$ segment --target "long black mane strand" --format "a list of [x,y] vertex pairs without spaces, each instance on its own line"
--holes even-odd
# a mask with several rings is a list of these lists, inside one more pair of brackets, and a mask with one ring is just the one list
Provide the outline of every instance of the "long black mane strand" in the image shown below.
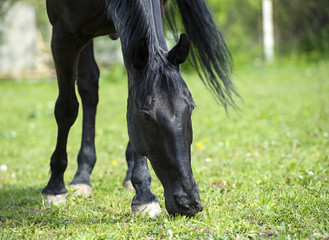
[[[113,0],[108,2],[108,10],[107,14],[109,19],[113,21],[121,39],[122,47],[123,52],[130,52],[134,42],[135,42],[143,37],[147,37],[149,46],[153,46],[155,39],[152,35],[152,31],[154,28],[151,21],[152,13],[149,11],[145,11],[145,6],[143,1],[137,0],[132,1],[128,0]],[[152,51],[151,47],[149,50]]]
[[[149,53],[149,64],[142,83],[138,85],[134,85],[135,89],[128,88],[133,93],[137,99],[144,99],[146,95],[152,92],[155,84],[162,83],[160,88],[169,94],[174,94],[178,95],[179,92],[186,92],[187,87],[183,79],[174,73],[172,64],[169,63],[167,59],[159,50],[159,40],[157,33],[156,25],[154,21],[154,17],[150,8],[153,0],[111,0],[108,4],[108,17],[115,25],[121,40],[123,55],[131,54],[134,43],[142,38],[146,37]],[[131,58],[124,58],[125,64],[129,65]],[[157,16],[162,25],[161,15]]]
[[239,96],[235,90],[234,84],[230,81],[232,69],[232,57],[220,32],[218,29],[204,0],[173,0],[168,3],[166,11],[166,16],[167,24],[176,37],[174,38],[178,38],[177,31],[177,23],[175,18],[178,8],[181,14],[183,23],[185,30],[192,42],[192,50],[191,52],[192,62],[198,72],[201,79],[205,85],[211,92],[214,95],[215,99],[222,103],[225,108],[230,105],[236,108],[232,95]]

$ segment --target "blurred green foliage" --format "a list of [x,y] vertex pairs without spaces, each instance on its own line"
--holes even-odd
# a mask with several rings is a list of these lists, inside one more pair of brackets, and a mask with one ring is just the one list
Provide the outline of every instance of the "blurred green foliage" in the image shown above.
[[277,39],[277,51],[281,54],[295,52],[298,54],[306,54],[309,59],[312,60],[319,58],[328,57],[329,49],[329,0],[315,0],[303,1],[301,5],[301,0],[274,0],[274,7],[275,11],[274,14]]
[[[275,45],[277,57],[285,57],[293,55],[300,57],[302,56],[309,60],[315,60],[328,57],[329,53],[329,0],[311,0],[307,1],[295,0],[273,0],[274,17]],[[220,27],[236,61],[254,61],[262,58],[262,0],[208,0],[209,4],[216,15],[219,22],[218,25]]]
[[[272,0],[274,8],[275,49],[277,57],[297,56],[299,58],[302,56],[309,60],[316,60],[328,57],[329,53],[329,0],[310,0],[306,1],[298,0]],[[260,62],[263,56],[262,49],[263,45],[262,28],[262,0],[207,0],[210,7],[217,18],[217,23],[222,32],[231,51],[236,63]],[[35,6],[37,15],[37,25],[45,41],[49,41],[50,37],[50,30],[48,20],[46,13],[45,1],[33,0],[20,0],[20,2],[25,2]],[[13,4],[18,0],[0,0],[0,17],[4,13],[3,8],[5,3]]]
[[216,15],[218,20],[217,24],[222,32],[227,44],[233,55],[235,62],[244,62],[256,61],[262,57],[262,23],[261,0],[246,0],[242,1],[238,0],[209,0],[209,4]]

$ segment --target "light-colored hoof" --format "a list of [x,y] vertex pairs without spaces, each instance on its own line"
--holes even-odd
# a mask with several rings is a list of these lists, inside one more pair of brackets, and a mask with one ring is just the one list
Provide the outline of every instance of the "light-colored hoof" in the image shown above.
[[70,184],[68,187],[71,189],[75,190],[73,194],[73,196],[80,196],[84,198],[88,197],[92,192],[92,188],[89,185],[85,184]]
[[64,194],[54,195],[46,194],[42,194],[43,196],[43,204],[46,205],[46,204],[49,205],[59,205],[64,203],[68,200],[66,198],[68,194],[66,193]]
[[127,190],[135,190],[133,186],[131,181],[129,180],[123,182],[123,187]]
[[132,211],[134,215],[140,214],[144,214],[148,213],[148,216],[151,218],[153,218],[161,214],[161,210],[160,206],[158,202],[152,202],[152,203],[140,205],[131,205]]

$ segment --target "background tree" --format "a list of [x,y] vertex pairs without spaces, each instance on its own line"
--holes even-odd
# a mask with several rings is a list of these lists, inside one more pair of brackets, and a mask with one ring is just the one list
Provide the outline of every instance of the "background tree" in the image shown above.
[[299,54],[316,55],[328,55],[329,51],[329,0],[315,0],[303,1],[301,5],[301,0],[275,0],[274,3],[276,31],[277,37],[277,49],[279,53],[285,55],[293,51]]
[[[310,59],[319,58],[329,55],[329,0],[310,0],[306,1],[296,0],[273,0],[276,48],[276,52],[278,56],[287,56],[296,54],[311,57]],[[236,60],[245,62],[262,57],[262,0],[208,0],[209,4],[212,8],[219,21],[219,26],[223,31],[226,40]]]

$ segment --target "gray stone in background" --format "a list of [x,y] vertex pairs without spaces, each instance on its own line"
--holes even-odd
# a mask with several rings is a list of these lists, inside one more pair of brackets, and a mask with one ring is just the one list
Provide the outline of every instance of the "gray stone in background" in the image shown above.
[[18,75],[25,71],[29,71],[35,68],[36,64],[36,39],[37,33],[35,9],[31,6],[24,3],[19,2],[10,7],[8,4],[3,6],[5,14],[1,17],[0,24],[0,74],[5,75]]
[[105,36],[94,39],[94,43],[95,55],[97,63],[102,66],[115,65],[113,64],[123,63],[123,60],[121,50],[120,39],[116,40],[111,40],[108,36]]
[[[50,43],[45,41],[42,37],[40,31],[37,27],[36,6],[20,2],[11,4],[5,3],[1,5],[0,26],[0,78],[14,78],[18,79],[27,78],[53,78],[55,75],[50,48]],[[114,64],[120,64],[123,62],[121,53],[120,40],[113,41],[107,36],[95,38],[94,42],[96,61],[102,68]],[[43,28],[47,27],[51,28],[50,24],[46,22]],[[45,12],[41,14],[47,14]]]

